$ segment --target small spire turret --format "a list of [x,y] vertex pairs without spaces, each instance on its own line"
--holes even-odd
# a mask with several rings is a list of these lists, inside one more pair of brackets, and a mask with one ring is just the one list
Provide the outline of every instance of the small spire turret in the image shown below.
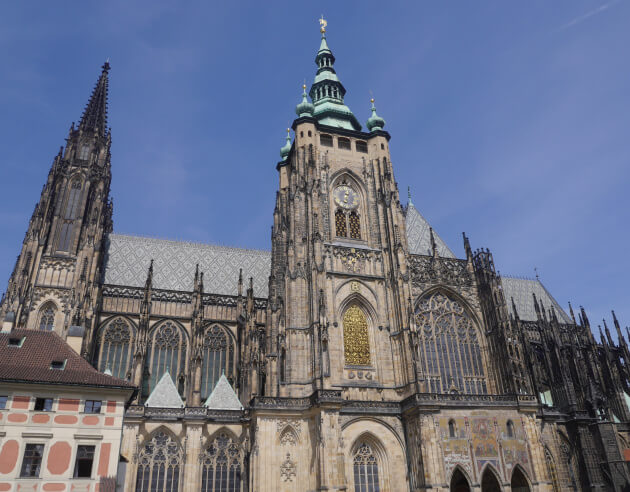
[[107,60],[102,67],[102,71],[93,91],[89,101],[85,108],[79,124],[78,129],[84,131],[89,130],[97,132],[104,137],[107,132],[107,109],[108,87],[108,73],[110,69],[110,65]]
[[289,154],[291,149],[291,145],[290,128],[287,128],[287,132],[286,141],[285,145],[281,148],[280,153],[280,154],[282,161],[286,160]]
[[367,126],[371,133],[380,130],[382,130],[385,125],[385,120],[381,117],[377,115],[376,110],[374,103],[374,98],[370,98],[371,106],[371,110],[372,114],[370,118],[369,118],[367,122]]
[[303,84],[302,89],[303,87],[302,100],[296,107],[296,114],[300,117],[309,117],[313,116],[314,110],[314,105],[308,101],[308,96],[306,92],[306,84]]

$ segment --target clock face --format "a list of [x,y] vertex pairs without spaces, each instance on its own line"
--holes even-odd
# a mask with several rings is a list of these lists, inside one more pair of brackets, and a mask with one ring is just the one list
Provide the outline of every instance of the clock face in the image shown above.
[[358,207],[359,203],[359,194],[347,185],[343,185],[336,188],[333,192],[334,200],[337,205],[343,208],[348,209],[353,209]]

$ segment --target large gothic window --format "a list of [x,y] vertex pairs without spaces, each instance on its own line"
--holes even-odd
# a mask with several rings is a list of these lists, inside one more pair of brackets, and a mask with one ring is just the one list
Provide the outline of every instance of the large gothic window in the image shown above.
[[53,330],[54,326],[56,311],[55,305],[49,302],[41,309],[39,323],[39,329],[48,331]]
[[230,336],[222,327],[215,325],[207,329],[204,337],[203,346],[203,366],[201,395],[202,399],[207,398],[212,391],[223,372],[229,380],[233,383],[234,345]]
[[101,330],[97,355],[98,359],[98,369],[102,372],[109,370],[113,376],[122,379],[126,379],[128,371],[130,367],[133,331],[128,322],[121,318],[117,318],[110,322]]
[[244,464],[242,448],[231,438],[225,433],[222,432],[214,439],[210,445],[204,452],[201,457],[202,465],[202,477],[201,492],[242,492],[245,488],[243,477]]
[[363,441],[358,447],[353,458],[354,484],[355,492],[380,492],[378,463],[370,445]]
[[79,212],[81,189],[81,182],[78,178],[71,183],[66,204],[63,215],[61,229],[58,244],[58,250],[63,251],[70,251],[72,244],[74,221],[78,216]]
[[177,492],[179,489],[180,475],[180,469],[182,465],[182,450],[179,444],[170,435],[160,431],[149,440],[138,455],[138,467],[136,483],[136,492]]
[[163,374],[168,371],[173,381],[178,388],[179,392],[183,395],[184,391],[185,365],[187,349],[187,345],[185,335],[181,329],[172,322],[167,321],[153,330],[150,343],[150,349],[146,359],[148,372],[149,380],[145,396],[148,396]]
[[345,363],[349,365],[361,365],[365,366],[370,364],[370,356],[369,335],[367,319],[363,311],[358,306],[354,305],[347,309],[343,316],[343,327],[344,347]]
[[419,344],[418,350],[420,363],[428,384],[427,390],[434,393],[443,393],[456,392],[470,394],[487,394],[486,377],[482,362],[481,351],[477,330],[469,314],[458,301],[439,291],[420,300],[416,310],[416,321],[418,326]]

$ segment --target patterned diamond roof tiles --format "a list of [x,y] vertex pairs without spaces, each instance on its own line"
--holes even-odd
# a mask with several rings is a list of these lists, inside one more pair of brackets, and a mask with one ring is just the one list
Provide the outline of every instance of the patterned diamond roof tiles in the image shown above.
[[192,291],[196,265],[199,264],[199,270],[204,273],[204,291],[208,293],[228,295],[237,295],[239,269],[243,268],[243,279],[254,277],[254,297],[266,297],[268,290],[268,280],[270,272],[271,256],[270,252],[196,243],[159,239],[117,234],[110,234],[106,245],[104,284],[138,287],[144,287],[150,262],[154,260],[153,288],[178,291]]
[[145,403],[145,407],[170,408],[183,408],[184,404],[174,384],[168,371],[167,370],[162,376]]
[[211,409],[226,410],[242,410],[243,407],[232,387],[223,373],[215,386],[215,387],[205,403],[206,407]]
[[[430,235],[430,226],[427,221],[415,207],[412,203],[409,203],[406,213],[406,226],[409,249],[409,253],[423,255],[432,255]],[[454,254],[440,237],[434,229],[433,233],[435,240],[438,254],[440,257],[455,258]]]
[[541,282],[537,280],[503,276],[501,280],[504,294],[509,311],[513,315],[515,314],[512,307],[511,298],[513,298],[520,319],[526,321],[537,321],[537,317],[534,305],[533,294],[535,294],[538,301],[543,307],[547,311],[552,305],[560,323],[573,323],[570,318],[546,289]]

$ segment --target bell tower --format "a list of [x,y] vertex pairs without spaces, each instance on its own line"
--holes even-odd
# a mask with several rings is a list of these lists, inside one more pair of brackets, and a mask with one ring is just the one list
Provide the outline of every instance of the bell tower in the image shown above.
[[[107,127],[108,74],[111,66],[106,62],[77,127],[72,123],[66,142],[54,159],[41,195],[30,220],[23,244],[0,307],[0,315],[4,321],[2,330],[9,330],[15,327],[54,330],[64,338],[69,335],[88,340],[94,317],[98,285],[101,273],[103,238],[112,228],[112,203],[109,197],[111,174],[110,154],[111,132]],[[85,353],[85,341],[82,347],[75,347]]]
[[335,58],[326,38],[326,22],[322,19],[320,47],[315,58],[317,69],[314,82],[309,91],[303,86],[302,100],[296,107],[297,118],[293,123],[294,139],[281,148],[281,160],[277,165],[279,181],[272,232],[272,259],[268,324],[266,395],[305,397],[318,390],[342,390],[350,399],[400,399],[393,389],[413,386],[414,372],[408,337],[411,320],[409,305],[410,292],[406,261],[407,244],[404,218],[389,152],[390,135],[384,130],[385,122],[376,112],[373,99],[367,133],[344,101],[346,91],[335,70]]

